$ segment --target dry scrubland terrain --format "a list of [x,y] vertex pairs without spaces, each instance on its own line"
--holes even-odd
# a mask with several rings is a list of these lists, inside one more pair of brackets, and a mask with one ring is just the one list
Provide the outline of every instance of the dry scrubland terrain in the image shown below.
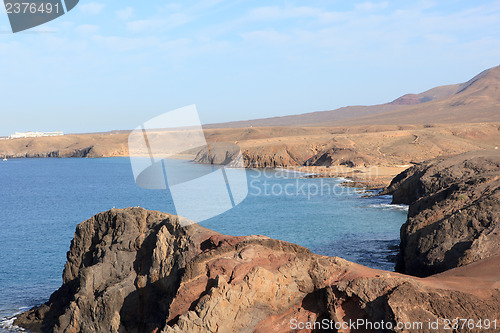
[[[271,127],[224,129],[206,129],[205,133],[208,143],[235,143],[241,148],[247,165],[257,167],[274,167],[307,165],[326,166],[332,165],[361,166],[377,165],[382,166],[393,166],[404,165],[443,155],[452,155],[475,150],[494,149],[500,145],[500,123],[491,123],[405,125],[391,125],[340,127]],[[9,158],[24,157],[99,157],[128,156],[127,133],[112,133],[108,134],[90,134],[68,135],[57,137],[29,138],[0,141],[0,154]],[[191,155],[196,155],[197,151],[193,151]]]
[[[316,112],[301,115],[270,118],[205,126],[205,134],[209,143],[213,145],[209,157],[207,148],[187,152],[198,161],[220,160],[227,152],[222,143],[236,144],[241,148],[246,165],[250,167],[286,167],[313,166],[312,171],[326,172],[365,180],[376,173],[372,168],[379,167],[379,184],[387,184],[392,177],[410,165],[432,158],[479,150],[494,149],[500,145],[500,66],[481,73],[466,83],[435,88],[420,94],[409,94],[385,105],[348,107],[332,111]],[[0,141],[0,154],[8,158],[25,157],[95,157],[128,156],[128,131],[117,131],[108,133],[68,135],[61,137],[7,140]]]
[[[447,156],[472,151],[494,149],[500,145],[500,123],[492,123],[413,125],[384,125],[341,127],[270,127],[223,129],[206,129],[205,133],[211,148],[209,157],[207,149],[189,151],[189,157],[199,161],[217,160],[219,156],[227,155],[226,143],[236,144],[241,150],[247,167],[297,167],[302,166],[302,170],[325,173],[335,176],[346,176],[363,181],[368,181],[375,186],[387,185],[394,176],[409,166],[439,156]],[[0,155],[8,158],[23,157],[99,157],[128,156],[127,133],[115,133],[111,134],[92,134],[68,135],[61,137],[22,139],[0,141]]]

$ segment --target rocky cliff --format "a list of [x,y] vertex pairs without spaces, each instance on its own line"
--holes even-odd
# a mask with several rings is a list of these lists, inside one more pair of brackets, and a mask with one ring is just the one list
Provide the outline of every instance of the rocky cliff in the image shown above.
[[[189,150],[185,158],[191,159],[196,155],[196,161],[204,163],[211,162],[222,163],[235,152],[233,147],[241,148],[243,160],[246,167],[288,167],[309,166],[341,168],[353,168],[358,172],[367,167],[394,167],[391,177],[398,174],[402,167],[437,157],[493,148],[500,142],[500,123],[484,123],[482,124],[464,124],[440,125],[436,124],[414,125],[392,125],[333,127],[281,127],[208,129],[204,131],[207,142],[213,147],[211,152],[204,148]],[[99,133],[7,140],[0,140],[0,158],[45,157],[100,157],[129,156],[128,143],[128,133],[124,132]],[[157,158],[166,155],[169,146],[176,142],[171,133],[163,131],[151,131],[151,137],[158,141],[153,152]],[[141,152],[133,152],[139,156],[146,156],[150,152],[146,149]],[[384,187],[389,184],[384,179]]]
[[71,157],[82,158],[88,157],[91,158],[115,156],[128,156],[127,139],[128,133],[111,133],[80,134],[76,135],[68,135],[53,137],[23,138],[10,140],[0,140],[0,156],[9,158],[67,158]]
[[[370,269],[338,258],[315,255],[303,247],[262,236],[235,237],[222,235],[197,225],[184,226],[179,217],[138,208],[129,208],[101,213],[79,225],[67,256],[62,287],[52,295],[47,303],[21,314],[14,323],[34,331],[57,332],[289,332],[303,327],[302,332],[320,331],[317,325],[322,324],[334,331],[336,325],[348,325],[354,321],[364,320],[365,326],[349,327],[342,332],[415,332],[415,328],[405,329],[388,328],[397,324],[408,325],[422,324],[425,332],[431,320],[444,328],[446,318],[494,319],[500,312],[500,296],[497,270],[499,258],[482,261],[481,267],[463,268],[425,279],[414,278],[394,273]],[[368,324],[383,325],[384,329],[369,329]],[[466,326],[455,332],[469,332]],[[474,287],[470,289],[471,279],[475,280]]]
[[393,195],[393,203],[410,204],[408,219],[401,229],[401,247],[396,270],[404,273],[421,276],[426,276],[452,268],[465,265],[496,254],[500,253],[500,150],[467,153],[448,158],[440,158],[426,162],[408,169],[395,178],[385,193]]

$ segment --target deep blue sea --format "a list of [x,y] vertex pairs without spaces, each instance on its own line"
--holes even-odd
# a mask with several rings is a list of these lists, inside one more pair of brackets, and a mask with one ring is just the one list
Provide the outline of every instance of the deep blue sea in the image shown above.
[[[67,252],[77,224],[100,212],[113,208],[140,206],[150,209],[176,213],[170,193],[165,190],[149,190],[140,188],[136,185],[128,158],[102,158],[98,159],[14,159],[4,162],[0,161],[0,332],[8,331],[9,319],[15,313],[47,301],[49,297],[62,283],[62,274]],[[390,197],[362,198],[365,194],[355,189],[338,186],[343,180],[331,178],[305,178],[300,174],[288,173],[278,170],[247,170],[249,192],[245,200],[233,209],[201,223],[205,227],[227,234],[236,235],[258,234],[299,244],[318,254],[341,257],[370,267],[393,270],[393,261],[399,241],[399,230],[406,217],[406,207],[390,205]],[[192,173],[211,167],[178,160],[171,163]]]

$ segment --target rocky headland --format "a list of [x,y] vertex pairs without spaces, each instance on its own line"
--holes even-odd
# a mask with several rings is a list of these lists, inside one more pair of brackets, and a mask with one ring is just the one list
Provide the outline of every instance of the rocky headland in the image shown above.
[[[21,314],[14,323],[35,332],[300,332],[319,332],[321,324],[333,331],[346,332],[441,332],[451,319],[496,320],[500,311],[500,256],[490,251],[495,247],[469,246],[468,257],[475,260],[452,261],[446,272],[423,278],[372,269],[338,258],[317,255],[300,246],[262,236],[234,237],[220,234],[195,224],[186,226],[181,217],[139,208],[129,208],[101,213],[79,224],[67,256],[62,287],[52,295],[47,303]],[[431,162],[410,169],[395,179],[389,191],[394,192],[395,201],[411,203],[408,224],[412,224],[414,217],[427,212],[425,216],[432,217],[433,206],[427,196],[454,182],[459,186],[468,174],[463,190],[470,186],[470,203],[459,206],[470,215],[458,215],[472,228],[479,223],[492,230],[498,223],[495,197],[488,198],[486,187],[499,178],[491,174],[499,169],[494,156],[475,155]],[[403,238],[401,267],[425,268],[417,260],[427,261],[417,254],[415,261],[406,261],[408,239]],[[346,325],[357,320],[385,326],[381,330],[360,325],[355,329]],[[440,173],[443,178],[425,185],[425,175]],[[461,244],[462,240],[451,234],[445,244]],[[452,205],[447,210],[452,211],[455,203],[435,200],[441,209],[446,205]],[[494,244],[487,236],[492,233],[485,232],[481,239],[484,244]],[[475,332],[469,327],[458,327],[454,332]],[[437,247],[442,246],[440,238],[434,236],[431,240]],[[453,229],[455,220],[449,219],[447,229]],[[480,202],[474,196],[485,197]]]
[[384,193],[393,195],[393,203],[410,205],[407,222],[401,227],[401,245],[396,269],[403,273],[421,276],[426,276],[456,267],[463,266],[500,253],[500,150],[470,152],[451,157],[434,159],[409,168],[395,178]]
[[128,156],[127,134],[118,132],[109,132],[107,133],[78,134],[50,137],[24,138],[5,140],[0,140],[0,157],[5,157],[9,159],[16,158],[89,158],[121,156]]

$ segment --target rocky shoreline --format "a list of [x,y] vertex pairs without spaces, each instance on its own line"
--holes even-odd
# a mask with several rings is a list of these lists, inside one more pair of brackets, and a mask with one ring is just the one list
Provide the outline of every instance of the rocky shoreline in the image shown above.
[[440,158],[426,162],[406,170],[393,180],[391,184],[383,193],[393,195],[393,204],[409,204],[408,219],[401,229],[401,245],[396,270],[403,273],[420,276],[427,276],[471,263],[500,253],[500,152],[496,150],[466,153],[448,158]]
[[[331,174],[333,169],[336,177],[348,177],[375,187],[387,186],[393,177],[400,173],[404,168],[436,157],[454,155],[471,151],[491,149],[497,147],[500,138],[499,123],[397,125],[386,125],[335,127],[328,126],[290,127],[214,128],[203,130],[207,141],[211,145],[210,149],[197,148],[192,151],[184,152],[196,156],[195,160],[206,163],[213,160],[222,161],[232,154],[241,150],[245,166],[251,168],[304,168],[309,167],[317,170],[328,169],[327,173]],[[0,157],[9,159],[16,158],[72,157],[89,158],[129,156],[128,139],[129,131],[116,131],[107,133],[73,134],[56,137],[26,138],[7,140],[0,140]],[[168,136],[163,137],[161,131],[150,133],[161,141],[154,156],[162,156],[162,147],[172,143],[172,137]],[[377,167],[381,176],[369,171]],[[143,151],[144,156],[148,156],[149,151]],[[239,149],[227,149],[234,146]]]
[[33,331],[57,332],[289,332],[294,322],[311,323],[326,321],[335,324],[363,319],[372,323],[389,322],[393,324],[401,323],[439,321],[442,328],[446,318],[465,317],[477,320],[495,316],[500,308],[500,292],[486,282],[471,291],[463,287],[468,278],[457,284],[455,275],[421,279],[390,272],[371,269],[338,258],[315,255],[306,248],[261,236],[235,237],[222,235],[197,225],[182,227],[178,217],[163,213],[148,211],[141,208],[129,208],[101,213],[79,225],[70,249],[63,276],[63,286],[51,296],[49,302],[20,315],[14,323]]
[[[485,151],[434,160],[412,167],[395,178],[385,193],[393,193],[394,203],[408,203],[410,207],[409,217],[402,229],[401,255],[398,261],[398,271],[426,278],[372,269],[338,258],[317,255],[300,246],[262,236],[235,237],[223,235],[197,225],[182,227],[182,218],[140,208],[116,209],[96,215],[78,226],[68,254],[61,288],[53,294],[47,303],[21,314],[14,323],[36,332],[291,332],[303,322],[302,332],[312,332],[322,324],[337,325],[362,319],[366,323],[391,323],[381,329],[337,329],[344,332],[441,332],[450,320],[457,318],[469,319],[475,322],[500,320],[500,257],[498,253],[498,186],[500,163],[498,151]],[[397,324],[408,325],[422,323],[422,329],[397,328]],[[475,332],[466,326],[454,330],[458,332]]]

